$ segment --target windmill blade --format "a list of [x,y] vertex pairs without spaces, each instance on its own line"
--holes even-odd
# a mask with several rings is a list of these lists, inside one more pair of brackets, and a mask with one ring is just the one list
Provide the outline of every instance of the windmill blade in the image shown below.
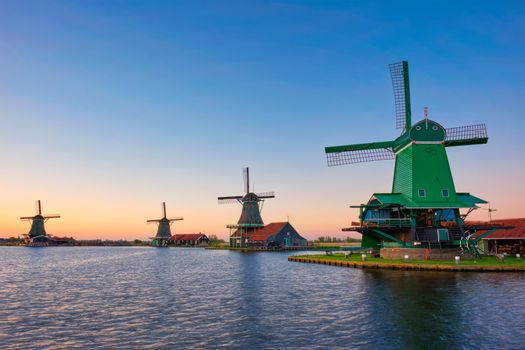
[[396,125],[396,129],[406,129],[411,127],[411,117],[410,94],[409,86],[408,63],[406,60],[398,63],[394,63],[389,65],[392,81],[394,94],[395,104]]
[[172,217],[166,218],[170,221],[178,221],[183,220],[185,219],[181,216],[176,216],[178,217]]
[[147,220],[147,223],[157,223],[161,221],[160,219],[150,219],[152,220]]
[[326,147],[325,152],[327,156],[327,160],[328,166],[335,166],[365,162],[394,159],[395,155],[392,149],[393,145],[393,141],[388,141],[384,142],[380,142],[340,146]]
[[55,218],[60,218],[60,214],[46,214],[42,216],[46,219]]
[[275,198],[275,193],[273,192],[264,192],[260,193],[257,193],[256,196],[261,199],[271,198]]
[[234,196],[232,197],[219,197],[218,199],[218,203],[221,204],[228,204],[237,203],[244,197],[240,196]]
[[488,136],[485,124],[476,124],[478,125],[473,125],[450,128],[446,129],[445,146],[447,147],[467,145],[482,144],[487,143],[488,139]]
[[234,200],[238,199],[242,199],[244,197],[242,196],[221,196],[223,197],[218,197],[219,202],[220,201],[223,200],[236,199]]
[[165,202],[162,202],[161,205],[161,212],[163,216],[161,217],[165,218],[166,216],[166,207]]
[[328,166],[335,166],[358,163],[374,161],[386,160],[390,160],[395,158],[394,152],[390,149],[370,149],[372,150],[367,150],[349,151],[337,153],[327,153],[327,160]]
[[40,200],[36,200],[36,203],[35,201],[37,215],[41,215],[41,202]]
[[20,220],[31,220],[35,217],[33,216],[28,216],[24,217],[20,217]]
[[249,193],[249,169],[250,168],[247,167],[243,168],[243,172],[244,188],[245,193]]

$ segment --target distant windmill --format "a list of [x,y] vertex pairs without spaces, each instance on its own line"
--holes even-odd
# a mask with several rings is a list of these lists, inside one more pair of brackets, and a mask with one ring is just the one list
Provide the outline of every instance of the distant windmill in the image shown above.
[[480,209],[486,210],[488,211],[489,223],[493,222],[492,221],[492,212],[498,211],[496,210],[498,209],[491,208],[491,205],[489,201],[488,203],[488,208],[482,208]]
[[152,238],[152,245],[155,246],[162,247],[167,246],[169,240],[171,236],[171,227],[172,222],[177,221],[183,220],[182,216],[168,218],[166,212],[166,206],[164,201],[161,205],[162,218],[158,219],[147,220],[148,223],[158,223],[158,228],[156,236]]
[[20,217],[21,220],[26,221],[32,221],[31,228],[28,234],[29,244],[38,242],[44,245],[47,241],[47,234],[45,228],[45,223],[48,219],[55,218],[60,218],[60,214],[54,214],[42,215],[41,205],[41,201],[37,199],[36,204],[36,215],[32,216]]
[[230,237],[230,245],[237,246],[243,246],[243,236],[251,229],[259,228],[264,226],[264,224],[260,213],[265,199],[275,198],[274,192],[255,193],[250,191],[250,187],[249,168],[243,168],[244,184],[244,195],[218,197],[219,204],[240,203],[242,207],[241,215],[238,221],[237,225],[229,225],[228,228],[236,229]]

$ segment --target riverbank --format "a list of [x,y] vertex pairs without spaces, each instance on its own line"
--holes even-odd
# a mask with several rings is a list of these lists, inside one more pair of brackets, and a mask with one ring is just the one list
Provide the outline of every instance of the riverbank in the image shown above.
[[461,260],[458,265],[452,260],[393,260],[367,256],[365,262],[361,261],[361,255],[354,255],[347,257],[341,254],[333,255],[301,255],[289,256],[288,260],[294,262],[311,263],[354,268],[386,269],[401,270],[422,270],[445,271],[480,271],[493,272],[497,271],[504,272],[525,272],[525,260],[519,260],[514,257],[506,257],[502,263],[498,258],[491,256],[484,257],[476,260]]
[[208,246],[203,248],[210,250],[225,250],[241,252],[273,252],[294,251],[298,251],[311,250],[311,248],[307,247],[297,247],[279,248],[275,248],[253,247],[249,247],[241,248],[225,246]]

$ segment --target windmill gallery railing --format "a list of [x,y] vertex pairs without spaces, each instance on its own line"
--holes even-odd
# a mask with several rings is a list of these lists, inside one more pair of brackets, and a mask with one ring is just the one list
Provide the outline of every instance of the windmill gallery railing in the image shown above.
[[361,225],[364,227],[409,227],[411,226],[411,222],[410,218],[370,218],[372,219],[367,219],[362,221]]

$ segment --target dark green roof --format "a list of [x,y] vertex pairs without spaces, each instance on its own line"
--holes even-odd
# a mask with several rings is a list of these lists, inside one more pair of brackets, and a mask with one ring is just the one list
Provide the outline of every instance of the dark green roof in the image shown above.
[[488,202],[480,198],[474,196],[469,193],[456,193],[458,200],[462,202],[470,204],[473,207],[477,206],[474,204],[484,204],[488,203]]
[[478,204],[488,203],[487,202],[477,197],[473,196],[468,193],[457,193],[457,201],[448,200],[450,201],[434,201],[416,202],[412,200],[405,195],[400,193],[375,193],[370,201],[374,199],[378,201],[384,206],[401,206],[401,207],[418,209],[429,208],[476,208]]

